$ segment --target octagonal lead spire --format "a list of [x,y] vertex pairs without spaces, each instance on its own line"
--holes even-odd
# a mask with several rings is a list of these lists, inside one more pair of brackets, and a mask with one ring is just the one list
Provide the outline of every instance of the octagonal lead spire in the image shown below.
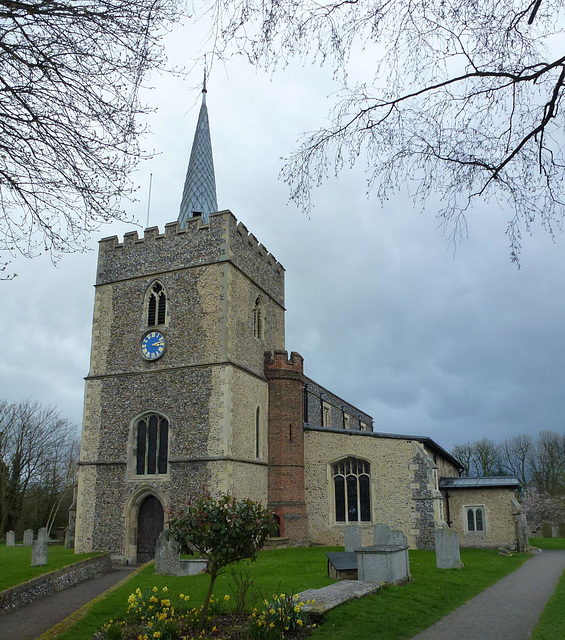
[[186,226],[187,219],[197,215],[202,217],[203,222],[208,222],[210,213],[218,211],[217,202],[215,178],[208,114],[206,104],[206,73],[205,71],[202,95],[202,101],[185,181],[178,220],[182,229]]

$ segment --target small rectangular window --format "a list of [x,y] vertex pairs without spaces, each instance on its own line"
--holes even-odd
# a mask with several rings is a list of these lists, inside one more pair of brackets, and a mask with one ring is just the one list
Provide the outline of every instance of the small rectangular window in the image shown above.
[[478,506],[467,506],[463,507],[464,513],[464,519],[466,526],[466,531],[472,533],[482,533],[486,531],[485,512],[484,505]]
[[331,408],[329,404],[325,402],[323,402],[322,411],[322,426],[325,427],[329,428],[331,425]]

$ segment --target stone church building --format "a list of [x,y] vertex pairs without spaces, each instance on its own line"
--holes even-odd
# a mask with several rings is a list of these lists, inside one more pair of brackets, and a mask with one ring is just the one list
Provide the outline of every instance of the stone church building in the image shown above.
[[469,547],[515,542],[512,499],[517,486],[516,478],[485,478],[476,486],[460,476],[461,464],[430,438],[378,433],[370,416],[306,376],[302,356],[285,350],[284,268],[230,211],[218,211],[205,91],[193,145],[178,221],[167,224],[162,233],[156,227],[126,234],[121,242],[114,236],[100,241],[96,281],[90,369],[86,382],[76,518],[75,551],[104,550],[123,562],[136,563],[153,557],[155,541],[166,522],[168,510],[178,508],[206,488],[260,501],[274,511],[281,536],[293,544],[342,544],[344,526],[357,523],[369,545],[372,525],[380,522],[405,532],[412,547],[433,548],[434,528],[445,519]]

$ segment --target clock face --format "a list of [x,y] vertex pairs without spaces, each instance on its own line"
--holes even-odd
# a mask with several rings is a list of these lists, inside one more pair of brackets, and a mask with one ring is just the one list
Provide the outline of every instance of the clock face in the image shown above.
[[141,349],[143,357],[148,360],[154,360],[159,358],[163,354],[165,347],[165,337],[160,331],[151,331],[144,336],[141,345]]

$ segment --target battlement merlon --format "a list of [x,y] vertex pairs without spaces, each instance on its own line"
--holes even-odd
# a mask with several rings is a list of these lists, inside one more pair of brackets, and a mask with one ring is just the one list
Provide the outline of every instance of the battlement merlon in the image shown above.
[[283,378],[288,379],[296,379],[303,380],[303,358],[299,353],[292,351],[289,358],[287,350],[277,350],[275,351],[266,351],[264,354],[264,366],[265,376],[269,379]]
[[96,285],[101,285],[137,277],[157,276],[163,272],[214,263],[229,261],[259,285],[280,305],[284,307],[284,268],[228,209],[210,215],[209,223],[205,223],[198,217],[189,218],[183,230],[177,221],[166,224],[164,234],[156,227],[147,228],[141,238],[136,230],[126,233],[121,244],[116,235],[100,240]]

